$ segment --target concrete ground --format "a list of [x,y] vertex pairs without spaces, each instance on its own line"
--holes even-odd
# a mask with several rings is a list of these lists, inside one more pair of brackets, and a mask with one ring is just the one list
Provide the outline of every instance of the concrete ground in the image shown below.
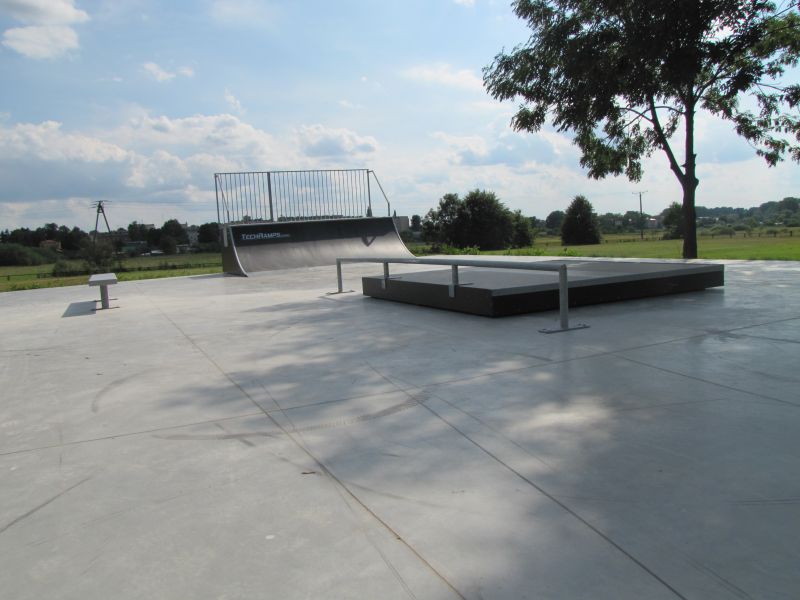
[[[592,327],[554,335],[536,333],[558,320],[555,312],[494,320],[365,298],[359,293],[335,295],[335,269],[326,267],[266,273],[248,279],[208,276],[121,283],[111,289],[112,310],[93,312],[97,290],[86,286],[0,294],[0,596],[10,599],[249,598],[592,599],[795,599],[800,597],[800,271],[798,263],[729,262],[724,289],[575,309],[570,316]],[[345,265],[346,285],[360,290],[359,275],[380,272],[378,265]]]

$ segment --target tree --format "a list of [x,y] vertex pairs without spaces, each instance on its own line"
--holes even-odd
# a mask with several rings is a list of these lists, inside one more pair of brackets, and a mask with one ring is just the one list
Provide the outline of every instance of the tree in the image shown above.
[[459,209],[463,203],[457,194],[449,193],[440,198],[438,209],[433,209],[429,210],[423,223],[423,237],[426,241],[439,242],[453,244],[456,237],[456,228]]
[[[800,18],[795,1],[780,10],[766,0],[597,0],[589,3],[576,0],[516,0],[513,10],[534,31],[529,41],[507,54],[500,53],[484,71],[484,82],[490,94],[499,100],[521,99],[523,104],[511,122],[516,130],[538,131],[550,116],[558,131],[571,131],[582,153],[581,162],[592,178],[624,174],[634,182],[642,176],[642,159],[658,149],[664,152],[683,192],[684,258],[697,258],[695,195],[698,184],[695,145],[695,117],[700,109],[732,122],[735,128],[772,167],[787,154],[800,161],[800,120],[795,112],[800,98],[800,84],[784,85],[780,81],[787,67],[795,66],[800,55]],[[680,141],[672,137],[680,127],[684,133]],[[681,141],[682,157],[675,150]]]
[[219,242],[219,225],[215,222],[208,222],[210,223],[205,223],[199,226],[198,231],[198,244],[214,244]]
[[185,228],[175,219],[170,219],[164,223],[161,229],[162,236],[170,236],[176,244],[184,244],[188,243],[188,236]]
[[510,211],[503,205],[493,192],[476,189],[466,195],[458,215],[456,245],[460,247],[477,247],[481,250],[494,250],[507,248],[511,245],[513,233],[513,225]]
[[166,255],[172,255],[177,253],[177,242],[175,238],[170,235],[166,235],[162,233],[160,237],[159,244],[159,249]]
[[411,230],[416,232],[421,230],[421,223],[422,221],[420,215],[414,214],[411,218],[411,222],[410,226]]
[[684,237],[685,233],[681,205],[675,202],[662,212],[662,223],[666,231],[663,237],[666,239],[680,239]]
[[531,219],[523,216],[519,209],[511,214],[512,224],[512,233],[511,246],[515,248],[525,248],[533,245],[534,239],[534,234],[531,222]]
[[106,239],[99,239],[92,241],[88,236],[80,242],[80,249],[79,256],[83,259],[86,270],[93,273],[108,271],[113,263],[114,253],[114,249],[112,243]]
[[545,224],[546,228],[551,231],[560,231],[561,225],[563,221],[564,217],[564,212],[559,210],[553,211],[546,217]]
[[561,228],[561,237],[563,245],[582,244],[596,244],[600,243],[601,239],[597,217],[594,212],[591,204],[583,195],[578,195],[573,200],[566,212]]
[[148,228],[144,224],[140,224],[135,221],[131,222],[127,228],[130,241],[146,241]]
[[438,242],[462,248],[475,246],[483,250],[502,249],[511,246],[514,228],[511,213],[499,200],[493,192],[477,189],[470,192],[462,199],[455,193],[445,194],[440,200],[438,209],[430,209],[423,223],[423,238],[427,241]]

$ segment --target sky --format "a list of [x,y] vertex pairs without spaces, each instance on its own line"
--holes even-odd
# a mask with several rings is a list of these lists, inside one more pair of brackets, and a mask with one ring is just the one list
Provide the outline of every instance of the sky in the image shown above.
[[[217,220],[213,173],[229,171],[364,168],[373,169],[398,215],[424,215],[446,192],[464,194],[475,188],[493,191],[507,207],[542,219],[554,210],[564,210],[576,194],[586,195],[598,213],[637,210],[641,190],[644,211],[654,215],[681,198],[681,191],[661,152],[646,161],[643,181],[632,183],[623,178],[588,179],[570,137],[547,127],[535,134],[514,132],[508,125],[518,105],[493,101],[482,86],[482,71],[498,53],[525,41],[530,33],[514,15],[508,1],[482,0],[193,0],[0,0],[0,228],[37,227],[49,221],[90,230],[94,225],[93,201],[106,200],[108,220],[114,229],[135,221],[159,225],[171,217],[194,225]],[[770,169],[724,122],[702,115],[698,123],[698,205],[747,207],[800,194],[800,168],[790,161]]]

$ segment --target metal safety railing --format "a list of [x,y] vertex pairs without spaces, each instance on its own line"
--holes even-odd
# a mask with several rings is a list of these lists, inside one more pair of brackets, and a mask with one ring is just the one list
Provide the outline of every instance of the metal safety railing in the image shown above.
[[338,293],[343,293],[342,263],[383,263],[382,289],[386,289],[390,279],[389,264],[413,264],[451,266],[451,278],[449,286],[449,296],[453,299],[460,284],[458,267],[470,267],[558,272],[559,308],[560,329],[539,329],[543,333],[554,333],[578,329],[589,328],[584,324],[569,325],[569,302],[567,265],[563,263],[559,264],[537,263],[509,261],[462,259],[412,258],[348,257],[350,258],[336,258]]
[[346,169],[342,170],[315,170],[218,173],[214,174],[218,221],[222,224],[232,223],[265,222],[348,218],[373,216],[373,184],[376,184],[386,204],[387,216],[391,216],[390,203],[374,171],[367,169]]

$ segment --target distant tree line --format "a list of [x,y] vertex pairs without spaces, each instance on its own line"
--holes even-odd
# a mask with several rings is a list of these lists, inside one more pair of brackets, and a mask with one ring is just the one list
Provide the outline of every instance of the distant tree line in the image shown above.
[[[643,230],[657,230],[663,239],[682,239],[685,234],[685,221],[680,204],[674,203],[656,215],[631,211],[597,215],[585,196],[576,196],[566,211],[554,210],[543,220],[525,216],[519,211],[512,212],[503,205],[493,192],[475,189],[462,198],[453,193],[443,195],[436,208],[430,210],[423,219],[418,215],[411,216],[411,230],[429,243],[457,248],[476,248],[480,250],[494,250],[530,246],[538,234],[561,236],[563,245],[600,243],[603,234],[638,233]],[[800,227],[800,198],[788,197],[778,201],[770,201],[753,208],[738,208],[722,207],[715,208],[697,207],[697,230],[700,235],[733,235],[737,232],[748,232],[760,227],[767,227],[767,234],[778,235],[777,227]]]
[[[160,227],[133,222],[126,228],[120,228],[110,233],[97,233],[96,238],[77,227],[60,226],[54,222],[35,229],[23,228],[0,230],[0,266],[21,265],[36,265],[56,262],[61,259],[83,259],[93,263],[109,262],[109,257],[124,255],[134,256],[156,251],[165,254],[176,254],[180,245],[189,245],[196,251],[219,251],[219,225],[214,222],[192,227],[183,226],[175,219],[169,219]],[[196,228],[196,237],[190,245],[189,232]]]

